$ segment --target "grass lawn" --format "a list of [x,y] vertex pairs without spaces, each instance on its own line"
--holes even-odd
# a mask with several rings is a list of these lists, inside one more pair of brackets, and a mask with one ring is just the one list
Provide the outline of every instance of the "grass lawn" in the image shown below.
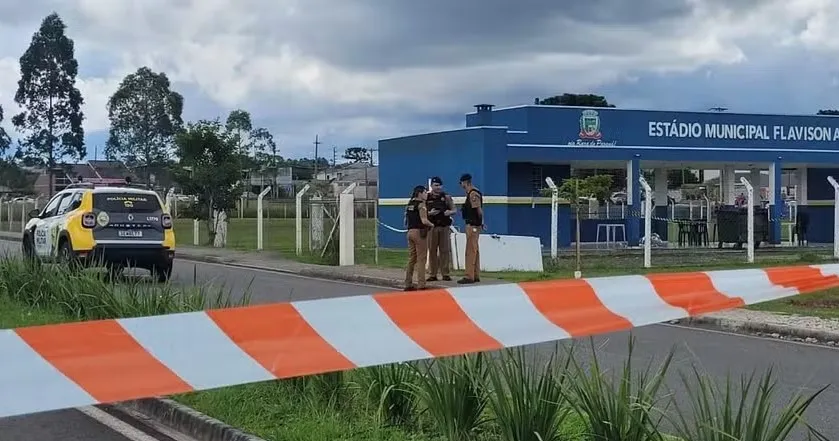
[[[383,427],[375,421],[375,409],[369,408],[359,396],[360,390],[349,390],[350,397],[342,397],[353,402],[354,406],[336,406],[331,409],[294,390],[289,381],[275,381],[220,389],[212,391],[195,393],[174,397],[177,401],[269,441],[347,440],[404,441],[445,441],[444,437],[433,433],[429,427],[430,423],[420,422],[415,430],[410,431],[399,427]],[[582,441],[585,428],[582,418],[572,416],[566,420],[561,430],[568,441]],[[486,433],[475,441],[488,441],[498,439],[494,434]]]
[[786,298],[754,305],[747,308],[747,309],[788,314],[817,317],[829,319],[839,319],[839,288],[835,288],[816,293]]
[[[290,259],[296,257],[296,228],[295,219],[264,219],[263,246],[265,250],[279,252]],[[228,248],[247,251],[253,251],[257,249],[257,220],[253,218],[232,218],[228,227]],[[373,256],[375,245],[375,219],[355,219],[355,232],[356,246],[361,250],[360,254]],[[177,240],[181,244],[190,245],[194,244],[193,223],[192,219],[177,219],[174,224]],[[199,226],[199,245],[209,245],[207,222],[201,222]],[[304,251],[309,252],[309,228],[308,219],[303,219],[303,230],[302,238]],[[332,226],[327,223],[324,233],[327,237]],[[366,262],[363,258],[357,257],[362,261]]]
[[281,381],[273,381],[176,396],[175,400],[233,426],[264,439],[271,441],[338,440],[439,441],[444,439],[411,432],[398,428],[387,428],[377,425],[370,409],[330,409],[317,403],[309,401],[309,397],[296,393],[288,383]]
[[66,322],[67,318],[62,314],[58,312],[47,311],[28,308],[4,296],[0,296],[0,329],[6,329],[18,327],[34,326],[57,323]]

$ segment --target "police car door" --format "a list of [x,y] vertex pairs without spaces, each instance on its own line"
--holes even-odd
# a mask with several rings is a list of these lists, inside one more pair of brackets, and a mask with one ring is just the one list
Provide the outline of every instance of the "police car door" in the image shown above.
[[57,237],[53,237],[51,230],[53,225],[57,222],[57,215],[59,206],[62,201],[70,197],[69,193],[62,192],[55,195],[48,203],[45,208],[39,216],[35,227],[34,234],[35,251],[36,255],[43,258],[51,256],[54,249],[57,245],[56,241]]

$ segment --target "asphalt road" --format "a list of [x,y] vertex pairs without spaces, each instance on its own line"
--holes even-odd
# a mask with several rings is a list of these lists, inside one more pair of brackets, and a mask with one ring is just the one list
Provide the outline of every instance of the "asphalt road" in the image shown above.
[[[827,384],[839,385],[839,350],[827,347],[665,325],[653,325],[633,330],[632,334],[636,339],[635,351],[639,366],[650,360],[661,360],[675,347],[676,355],[668,380],[673,385],[678,385],[677,371],[696,365],[700,370],[721,383],[728,374],[737,376],[774,366],[778,381],[775,400],[781,405],[798,391],[813,392]],[[210,283],[237,291],[249,288],[255,302],[295,300],[374,293],[382,289],[361,285],[332,282],[283,274],[210,264],[182,261],[177,262],[173,282],[178,283]],[[0,420],[0,441],[37,440],[51,441],[68,440],[113,441],[126,439],[75,409]],[[835,408],[839,403],[839,390],[831,387],[814,403],[807,415],[809,421],[831,439],[839,439],[839,419],[835,418]],[[616,333],[595,339],[600,362],[608,369],[620,369],[626,357],[628,333]],[[4,247],[16,248],[17,244],[0,241],[0,253]],[[684,403],[685,394],[677,388],[677,401]],[[553,350],[553,345],[538,347],[543,351]]]

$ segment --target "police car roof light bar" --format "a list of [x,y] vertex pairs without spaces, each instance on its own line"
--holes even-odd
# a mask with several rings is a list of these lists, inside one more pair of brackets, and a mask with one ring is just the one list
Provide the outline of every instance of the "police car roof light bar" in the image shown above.
[[94,178],[90,178],[83,181],[70,184],[64,187],[68,189],[73,188],[85,188],[108,187],[116,187],[131,188],[149,190],[149,188],[145,185],[132,183],[128,181],[120,179]]

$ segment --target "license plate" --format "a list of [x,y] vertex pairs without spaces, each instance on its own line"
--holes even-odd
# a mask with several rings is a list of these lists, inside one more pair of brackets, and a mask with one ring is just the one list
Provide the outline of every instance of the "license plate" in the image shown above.
[[143,232],[141,231],[132,230],[129,230],[125,231],[118,231],[118,233],[119,237],[134,238],[139,238],[143,237]]

